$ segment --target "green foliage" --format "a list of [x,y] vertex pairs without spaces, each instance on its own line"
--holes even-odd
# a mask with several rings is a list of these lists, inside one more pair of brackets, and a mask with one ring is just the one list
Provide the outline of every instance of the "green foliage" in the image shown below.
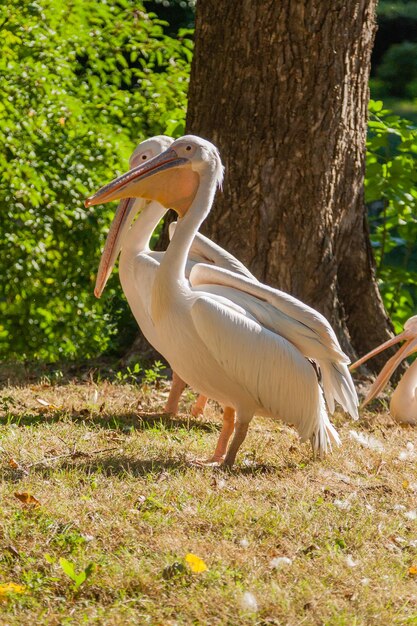
[[120,383],[127,383],[136,384],[139,376],[142,371],[142,368],[139,363],[135,363],[133,367],[127,366],[125,370],[120,370],[116,372],[116,380]]
[[146,385],[154,385],[158,380],[166,378],[166,375],[163,373],[166,368],[164,364],[157,359],[150,368],[143,370],[142,366],[138,363],[136,363],[131,367],[127,366],[125,370],[120,370],[116,372],[116,380],[120,383],[128,383],[136,385],[140,379]]
[[184,127],[185,104],[192,44],[185,30],[175,40],[164,34],[164,24],[153,15],[148,15],[137,0],[117,0],[108,4],[94,0],[74,0],[66,4],[57,0],[10,0],[2,9],[0,20],[0,73],[2,77],[2,93],[0,97],[0,170],[1,254],[0,330],[1,352],[8,357],[54,359],[64,357],[91,356],[111,347],[113,334],[122,335],[129,317],[116,279],[112,280],[102,300],[95,301],[92,294],[99,255],[113,211],[112,207],[84,209],[83,200],[87,195],[127,167],[127,158],[136,143],[148,136],[161,133],[181,135]]
[[382,60],[377,72],[377,78],[382,82],[386,95],[401,97],[407,96],[412,97],[416,88],[415,84],[417,81],[417,43],[413,42],[405,41],[401,43],[392,45],[383,56]]
[[81,585],[89,578],[95,569],[95,563],[89,563],[86,568],[79,573],[75,572],[75,567],[73,563],[64,558],[60,558],[59,563],[63,571],[73,582],[74,590],[78,590]]
[[377,6],[377,12],[379,17],[394,18],[402,18],[414,20],[417,20],[417,5],[415,0],[380,0]]
[[[128,344],[136,328],[122,295],[117,276],[113,276],[100,302],[93,298],[93,286],[100,253],[113,212],[112,206],[84,209],[83,200],[92,191],[127,168],[127,159],[134,145],[146,137],[161,133],[177,136],[183,134],[192,42],[189,31],[181,30],[172,37],[167,35],[168,26],[135,0],[115,0],[109,3],[92,0],[73,0],[67,4],[57,0],[10,0],[2,9],[0,20],[0,72],[2,76],[2,93],[0,97],[0,178],[1,246],[0,339],[2,356],[53,360],[83,356],[88,357]],[[413,312],[417,303],[416,198],[416,130],[409,123],[383,110],[382,103],[371,103],[366,189],[374,247],[383,297],[397,325]],[[138,375],[150,384],[161,377],[161,365],[142,372],[140,366],[120,373],[120,380],[136,381]],[[384,61],[384,80],[397,80],[393,50]],[[193,1],[169,0],[167,10],[179,6],[192,17]],[[416,80],[412,61],[406,83],[409,93],[413,96]],[[395,52],[408,62],[415,50],[401,45]]]
[[371,231],[371,239],[374,249],[380,286],[386,307],[398,331],[410,315],[414,314],[417,307],[417,128],[406,120],[394,115],[390,111],[383,108],[383,103],[379,101],[371,101],[370,108],[369,134],[367,145],[367,163],[365,189],[367,201],[370,207],[369,216]]
[[144,380],[145,384],[150,385],[154,385],[158,381],[167,377],[163,372],[165,370],[165,366],[160,360],[156,360],[151,368],[145,369],[144,376]]
[[145,0],[145,5],[148,10],[155,11],[160,17],[168,22],[167,31],[175,33],[178,28],[194,28],[196,0]]

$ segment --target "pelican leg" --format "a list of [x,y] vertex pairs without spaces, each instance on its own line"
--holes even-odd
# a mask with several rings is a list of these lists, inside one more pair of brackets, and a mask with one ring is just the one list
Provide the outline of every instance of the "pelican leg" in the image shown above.
[[201,466],[208,465],[218,466],[222,463],[226,454],[227,446],[234,429],[235,415],[235,410],[231,407],[225,407],[224,410],[222,426],[214,453],[208,460],[198,460],[193,463]]
[[191,409],[191,412],[194,417],[199,417],[203,415],[207,401],[207,397],[200,394]]
[[226,455],[227,447],[231,436],[234,430],[235,420],[235,410],[231,407],[226,406],[224,409],[223,420],[221,431],[219,436],[215,450],[211,458],[211,462],[221,462]]
[[245,439],[248,431],[249,424],[252,418],[246,421],[240,421],[238,415],[237,417],[234,435],[226,455],[222,464],[223,467],[230,468],[233,466],[237,453],[241,445]]
[[174,372],[173,372],[171,388],[169,394],[165,407],[165,412],[171,414],[176,415],[178,411],[178,407],[179,399],[186,385],[186,383]]

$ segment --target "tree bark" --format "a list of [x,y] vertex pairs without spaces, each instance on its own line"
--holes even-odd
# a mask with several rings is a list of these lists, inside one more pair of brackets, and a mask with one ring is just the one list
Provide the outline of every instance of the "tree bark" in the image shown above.
[[[367,351],[391,336],[391,326],[377,287],[367,227],[363,190],[370,57],[375,29],[375,0],[333,0],[280,0],[234,1],[200,0],[197,6],[195,48],[190,84],[187,132],[203,136],[218,145],[226,170],[224,188],[202,230],[244,262],[259,279],[293,294],[322,312],[333,325],[345,350],[353,357]],[[382,362],[375,358],[374,367]]]

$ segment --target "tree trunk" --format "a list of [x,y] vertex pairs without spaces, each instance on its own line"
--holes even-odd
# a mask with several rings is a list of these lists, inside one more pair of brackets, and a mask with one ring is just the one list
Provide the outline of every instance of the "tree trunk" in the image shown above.
[[259,279],[293,294],[322,312],[333,325],[345,350],[352,356],[366,352],[390,336],[391,326],[377,287],[367,228],[363,191],[370,58],[375,28],[375,0],[333,0],[280,0],[234,1],[200,0],[197,6],[196,27],[196,45],[191,74],[187,131],[207,138],[218,146],[226,171],[224,188],[202,230],[244,262]]

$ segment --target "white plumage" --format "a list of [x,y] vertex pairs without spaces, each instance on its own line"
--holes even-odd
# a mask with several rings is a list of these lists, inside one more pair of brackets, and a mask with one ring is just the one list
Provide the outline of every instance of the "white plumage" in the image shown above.
[[[259,283],[253,278],[198,263],[193,266],[187,279],[187,256],[199,227],[211,207],[215,191],[223,170],[217,150],[209,142],[193,136],[187,136],[175,142],[160,156],[122,176],[103,188],[87,201],[87,206],[118,198],[141,197],[175,208],[180,217],[170,244],[154,274],[148,311],[156,336],[156,346],[183,380],[201,393],[237,410],[235,432],[224,462],[232,466],[237,451],[246,434],[249,422],[255,414],[278,418],[295,426],[303,440],[310,439],[314,449],[320,454],[326,452],[339,438],[328,417],[316,373],[309,359],[313,359],[320,367],[327,401],[332,409],[336,399],[356,418],[357,414],[357,397],[346,365],[347,361],[329,324],[319,313],[288,295]],[[119,228],[127,213],[122,211],[114,218],[114,229]]]
[[[108,234],[105,249],[113,245],[111,255],[103,254],[97,276],[95,293],[99,297],[104,289],[118,254],[120,251],[119,272],[121,284],[126,298],[138,324],[147,340],[159,352],[163,352],[151,318],[150,304],[154,278],[165,252],[151,252],[150,243],[154,230],[168,209],[155,201],[148,202],[141,198],[133,198],[121,202],[120,208],[127,207],[126,219],[116,233],[112,228]],[[185,273],[187,279],[193,266],[197,263],[211,263],[239,274],[251,280],[257,281],[246,267],[233,256],[206,237],[197,233],[190,250]],[[140,143],[132,154],[129,165],[132,169],[158,155],[172,144],[173,139],[166,136],[157,136]],[[174,372],[170,394],[166,406],[167,412],[176,413],[180,394],[186,385]],[[206,399],[201,395],[193,409],[194,414],[200,413],[205,404]],[[169,230],[171,238],[175,231],[176,223],[171,223]]]

